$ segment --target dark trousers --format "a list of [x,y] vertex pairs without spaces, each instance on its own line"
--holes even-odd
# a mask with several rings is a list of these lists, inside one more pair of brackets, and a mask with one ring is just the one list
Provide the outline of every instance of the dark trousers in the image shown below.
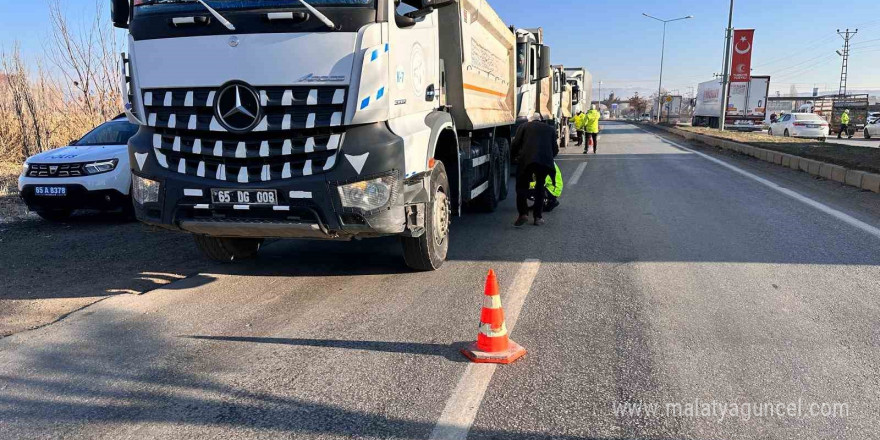
[[583,130],[579,130],[578,132],[577,130],[577,146],[582,146],[584,141],[584,132]]
[[[530,194],[530,185],[533,180],[539,185],[543,184],[549,175],[555,178],[555,170],[539,164],[530,164],[519,169],[516,180],[516,198],[518,213],[522,216],[528,215],[529,210],[528,203],[528,198]],[[533,210],[535,219],[542,218],[543,211],[545,200],[545,191],[534,191],[534,206]]]
[[[592,139],[593,146],[594,148],[594,152],[596,152],[598,148],[598,133],[587,133],[588,139]],[[585,145],[585,150],[588,150],[589,140],[586,147]]]
[[848,125],[846,124],[842,124],[838,135],[839,140],[844,134],[848,135]]

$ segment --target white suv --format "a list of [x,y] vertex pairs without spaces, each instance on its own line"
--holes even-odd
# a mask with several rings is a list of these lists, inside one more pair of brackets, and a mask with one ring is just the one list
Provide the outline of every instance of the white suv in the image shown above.
[[105,211],[121,209],[126,212],[132,212],[132,203],[130,194],[131,176],[127,147],[128,141],[139,129],[122,116],[99,126],[68,146],[40,153],[30,157],[25,161],[18,185],[20,195],[30,210],[48,220],[57,221],[67,218],[77,209],[95,209]]

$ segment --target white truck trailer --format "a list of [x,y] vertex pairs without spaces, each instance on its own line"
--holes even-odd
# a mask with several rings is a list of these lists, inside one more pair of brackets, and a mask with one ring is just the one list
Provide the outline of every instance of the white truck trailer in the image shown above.
[[[446,261],[451,218],[467,204],[491,211],[507,196],[511,139],[516,119],[516,37],[485,0],[317,0],[283,2],[264,0],[204,2],[148,0],[113,0],[112,13],[115,26],[128,29],[128,55],[123,55],[126,113],[141,128],[129,143],[136,215],[144,223],[192,233],[198,246],[210,258],[229,261],[252,257],[267,237],[344,240],[385,236],[400,236],[406,264],[415,270],[436,270]],[[533,71],[536,78],[549,76],[549,62]]]
[[[746,131],[757,131],[762,130],[766,112],[769,90],[770,76],[752,76],[750,82],[731,83],[725,124],[727,128]],[[719,118],[722,101],[722,85],[720,80],[713,80],[698,84],[695,109],[692,124],[696,126],[719,127]]]

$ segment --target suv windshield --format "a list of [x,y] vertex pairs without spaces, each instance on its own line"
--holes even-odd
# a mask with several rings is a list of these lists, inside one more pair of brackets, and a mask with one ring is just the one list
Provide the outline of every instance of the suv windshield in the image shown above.
[[106,122],[88,133],[79,140],[73,143],[74,146],[91,146],[114,145],[122,145],[127,144],[129,139],[137,132],[138,128],[136,125],[132,124],[126,120]]

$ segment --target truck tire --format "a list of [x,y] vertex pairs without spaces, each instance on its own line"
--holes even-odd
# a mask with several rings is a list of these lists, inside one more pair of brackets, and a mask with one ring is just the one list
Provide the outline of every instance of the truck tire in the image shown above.
[[69,218],[72,214],[73,210],[65,209],[61,209],[57,210],[44,210],[36,211],[37,215],[46,220],[52,222],[60,222],[65,220]]
[[490,144],[490,154],[488,183],[488,187],[475,201],[478,208],[489,213],[494,212],[502,199],[502,187],[507,179],[501,174],[502,166],[500,160],[501,156],[500,151],[500,146],[496,140]]
[[264,239],[212,237],[199,235],[195,235],[194,238],[197,245],[201,252],[208,258],[218,262],[229,263],[249,259],[256,256],[263,242]]
[[451,215],[448,177],[442,162],[437,161],[431,177],[431,199],[429,205],[430,212],[425,212],[425,233],[418,237],[405,237],[401,238],[405,264],[410,268],[417,271],[431,271],[438,270],[446,260],[449,244],[449,227]]
[[509,178],[511,174],[511,158],[510,147],[507,139],[501,138],[496,140],[499,154],[499,170],[502,172],[498,175],[501,181],[501,187],[499,199],[501,201],[506,200],[509,194]]

